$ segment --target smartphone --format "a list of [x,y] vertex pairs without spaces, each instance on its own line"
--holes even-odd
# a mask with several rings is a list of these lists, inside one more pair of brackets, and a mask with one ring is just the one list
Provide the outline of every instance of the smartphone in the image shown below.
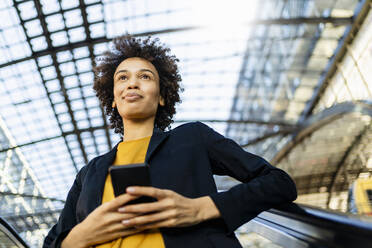
[[[118,165],[110,166],[109,171],[111,176],[114,193],[116,197],[126,192],[126,188],[130,186],[151,186],[149,167],[147,163],[137,163],[139,164]],[[154,198],[145,196],[141,196],[141,197],[131,201],[126,204],[134,204],[152,202],[156,200]]]

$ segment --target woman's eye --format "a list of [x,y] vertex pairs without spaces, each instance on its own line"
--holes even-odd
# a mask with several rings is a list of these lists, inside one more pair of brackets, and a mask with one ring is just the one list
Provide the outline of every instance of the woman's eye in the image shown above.
[[127,78],[127,76],[123,75],[119,77],[119,80],[126,80]]
[[141,76],[143,77],[141,78],[146,79],[150,79],[150,76],[145,74]]

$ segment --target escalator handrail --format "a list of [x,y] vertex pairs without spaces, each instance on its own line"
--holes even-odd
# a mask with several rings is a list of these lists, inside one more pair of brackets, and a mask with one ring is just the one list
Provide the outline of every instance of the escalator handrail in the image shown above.
[[291,204],[271,209],[261,213],[249,223],[250,230],[271,239],[275,243],[288,247],[355,247],[353,248],[361,247],[365,248],[367,244],[372,244],[372,218],[368,216],[360,216],[338,212],[300,204]]
[[10,225],[1,217],[0,218],[0,230],[1,230],[11,235],[9,238],[12,240],[17,242],[25,248],[29,248],[29,246],[19,235],[14,228]]
[[325,209],[320,208],[303,204],[296,204],[292,203],[292,204],[268,210],[267,212],[297,220],[306,223],[313,225],[321,225],[324,227],[325,222],[327,226],[333,226],[338,229],[339,228],[343,228],[344,231],[346,227],[350,231],[365,232],[372,235],[372,217],[366,216],[361,216],[353,214],[339,212],[331,210]]

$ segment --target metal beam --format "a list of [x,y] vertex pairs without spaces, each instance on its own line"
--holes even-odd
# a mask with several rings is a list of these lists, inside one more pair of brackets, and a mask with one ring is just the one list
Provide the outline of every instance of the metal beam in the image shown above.
[[[89,41],[85,40],[60,46],[55,46],[41,51],[35,52],[31,56],[23,58],[2,64],[0,65],[0,69],[1,68],[18,63],[26,61],[31,59],[40,57],[51,54],[74,49],[83,47],[88,46],[88,44],[94,45],[108,42],[112,41],[112,39],[105,37],[101,37],[97,38],[93,38]],[[161,34],[166,33],[170,33],[184,31],[192,30],[194,28],[188,27],[183,27],[185,28],[180,28],[166,29],[154,31],[145,32],[133,34],[131,35],[135,36],[144,36]]]
[[63,210],[62,209],[59,209],[55,210],[51,210],[39,212],[27,213],[24,214],[10,215],[4,217],[9,220],[9,219],[13,219],[17,220],[22,219],[29,217],[44,217],[48,215],[61,214],[59,213]]
[[367,132],[369,129],[369,125],[366,125],[362,131],[356,136],[351,144],[347,149],[338,163],[336,167],[336,170],[332,177],[331,182],[328,188],[329,195],[328,196],[327,202],[327,206],[329,206],[332,196],[332,193],[335,191],[337,179],[344,168],[344,165],[347,159],[353,150],[360,142],[363,137]]
[[[91,35],[89,27],[89,24],[87,19],[86,6],[83,0],[79,0],[79,6],[83,21],[83,26],[85,31],[86,39],[87,40],[89,41],[91,39]],[[88,49],[92,68],[93,68],[95,64],[94,57],[93,46],[92,44],[88,44]],[[98,145],[94,136],[93,132],[91,132],[93,144],[94,144],[95,152],[97,154],[99,154],[98,147]],[[79,80],[78,87],[79,87],[81,95],[84,96],[84,91],[83,93],[82,85],[80,79]],[[88,113],[88,110],[85,99],[87,98],[83,97],[84,107],[85,112]],[[87,119],[89,123],[89,126],[93,126],[92,121],[89,115],[90,114],[87,114]],[[78,70],[76,67],[76,61],[74,57],[72,60],[76,69],[77,72]],[[103,118],[104,126],[107,126],[107,122],[105,118]],[[101,104],[99,107],[101,110],[101,116],[103,116]],[[105,128],[106,132],[106,137],[108,133],[108,131],[107,127]],[[101,1],[97,2],[102,5]],[[109,146],[110,147],[111,142],[110,141]],[[103,24],[103,19],[102,22]]]
[[78,135],[84,132],[94,132],[95,130],[99,130],[107,128],[104,126],[95,126],[97,127],[92,127],[75,130],[67,132],[62,132],[62,134],[57,136],[48,137],[43,139],[37,140],[30,142],[25,143],[14,146],[7,147],[0,150],[0,153],[17,148],[30,145],[36,144],[42,142],[51,140],[63,137],[63,138],[69,135]]
[[[16,11],[20,20],[21,26],[25,34],[26,38],[27,41],[32,51],[32,47],[31,43],[30,38],[27,34],[23,19],[21,18],[21,14],[19,9],[18,7],[19,3],[17,1],[13,0],[13,4]],[[70,157],[76,171],[77,172],[78,170],[76,165],[73,159],[73,156],[70,147],[69,147],[66,139],[64,139],[64,142],[65,144]],[[51,104],[52,106],[52,101],[50,96],[50,92],[46,89],[45,83],[43,80],[43,85],[46,91],[47,96],[48,100]],[[37,60],[38,59],[35,59],[35,63],[38,69],[39,74],[42,79],[42,76],[40,70],[41,69]],[[52,108],[53,114],[56,119],[58,119],[57,113],[56,112],[54,108]],[[61,124],[58,122],[57,122],[59,130],[62,132],[63,131],[62,128]]]
[[[244,24],[245,26],[260,25],[300,25],[305,23],[310,24],[317,25],[321,23],[331,23],[339,25],[346,25],[352,23],[352,18],[344,18],[322,17],[311,17],[307,18],[283,18],[262,20],[258,20],[250,22]],[[49,47],[48,49],[32,53],[32,56],[27,57],[11,61],[0,65],[0,69],[1,68],[18,63],[26,61],[32,59],[59,52],[87,46],[89,42],[92,45],[99,44],[112,41],[112,38],[102,37],[97,38],[93,38],[89,40],[79,41],[81,42],[70,43],[66,45],[54,47]],[[131,35],[136,36],[146,36],[180,32],[203,29],[207,29],[209,27],[197,26],[186,26],[184,27],[163,29],[137,33]]]
[[[243,84],[246,90],[246,91],[250,91],[258,73],[258,69],[251,72],[251,77],[247,78],[245,77],[247,69],[247,65],[251,57],[250,53],[251,51],[250,46],[251,42],[247,40],[246,45],[245,53],[243,59],[243,64],[242,64],[236,88],[236,92],[234,97],[232,106],[230,112],[230,119],[236,111],[248,113],[252,112],[252,107],[248,105],[248,109],[242,108],[244,109],[236,109],[237,104],[239,99],[240,99],[238,90]],[[263,33],[263,40],[266,40],[269,36],[269,30],[270,26],[265,26],[265,30]],[[226,134],[229,135],[231,129],[231,125],[228,125],[226,129]],[[266,44],[265,42],[260,42],[260,50],[262,51]],[[280,15],[283,13],[286,4],[284,4],[279,11]],[[267,62],[267,58],[262,68],[262,73],[264,73],[266,64]],[[272,47],[274,40],[269,40]],[[268,53],[267,55],[262,54],[262,56],[268,57]],[[251,35],[254,31],[250,31]],[[257,91],[256,94],[257,96]]]
[[21,193],[15,193],[4,191],[0,191],[0,195],[7,195],[19,197],[29,198],[45,200],[58,201],[64,203],[65,203],[65,200],[63,200],[56,198],[51,197],[47,197],[36,195],[27,194]]
[[[183,123],[199,121],[203,122],[216,123],[223,123],[246,124],[254,124],[267,125],[274,126],[272,125],[280,126],[284,128],[288,128],[288,129],[281,132],[289,132],[289,130],[297,130],[298,126],[294,124],[289,123],[272,121],[250,120],[224,120],[209,119],[205,120],[175,120],[174,123]],[[95,126],[97,127],[92,127],[81,129],[79,129],[67,132],[63,132],[61,135],[55,136],[50,137],[21,144],[14,146],[7,147],[0,150],[0,153],[17,148],[19,148],[25,146],[36,144],[42,142],[59,138],[68,136],[69,135],[78,135],[84,132],[93,132],[97,130],[107,129],[106,128],[106,126]]]
[[[236,107],[238,100],[238,90],[237,90],[243,82],[243,81],[247,81],[247,78],[245,76],[247,65],[249,61],[250,57],[250,46],[251,42],[247,41],[242,64],[239,74],[238,82],[236,87],[236,91],[235,95],[233,99],[233,103],[230,112],[230,118],[232,118],[233,113],[236,109]],[[226,129],[226,134],[229,135],[231,128],[229,124]],[[269,32],[263,32],[264,37],[262,38],[266,38]],[[252,78],[256,78],[255,77],[256,72],[254,70],[252,73]],[[247,88],[248,91],[251,86],[251,84],[250,83]],[[265,43],[261,43],[261,49]],[[249,32],[252,33],[252,32],[253,31]]]
[[[88,19],[86,11],[85,12],[87,5],[83,0],[79,0],[79,6],[82,14],[83,24],[86,35],[86,40],[88,41],[92,40],[90,32]],[[102,105],[100,103],[99,107],[101,112],[101,116],[104,123],[104,129],[106,136],[106,140],[109,148],[111,151],[112,145],[112,141],[111,143],[110,135],[106,118]],[[91,61],[91,63],[92,69],[95,65],[95,59],[93,45],[92,43],[88,43],[88,48]],[[96,143],[96,141],[93,135],[93,131],[92,134],[95,146],[96,152],[98,155],[98,147]],[[101,1],[97,2],[103,6]],[[88,112],[88,110],[85,111]]]
[[249,146],[253,145],[262,141],[269,138],[279,135],[286,135],[296,131],[297,130],[298,130],[297,128],[293,128],[291,129],[286,129],[280,130],[276,132],[270,132],[265,134],[261,136],[251,140],[246,143],[247,144],[242,145],[243,148],[245,148]]
[[[69,98],[64,83],[64,79],[61,72],[59,66],[59,62],[58,64],[56,53],[52,52],[51,55],[53,63],[53,65],[56,71],[58,81],[59,81],[67,109],[71,119],[71,122],[75,130],[79,129],[78,128],[77,123],[74,116]],[[34,0],[35,8],[39,18],[43,32],[44,35],[47,42],[48,48],[50,49],[53,47],[52,42],[49,31],[47,27],[47,25],[45,17],[43,14],[41,5],[40,0]],[[81,136],[78,133],[77,138],[82,155],[84,159],[85,163],[88,163],[88,159],[87,154],[84,147]],[[77,168],[74,160],[72,158],[72,162],[76,170],[77,170]],[[52,106],[53,110],[54,108],[53,102],[50,102]],[[47,87],[43,84],[46,90],[47,91],[48,91]]]
[[336,49],[334,54],[330,60],[323,74],[320,79],[317,87],[315,88],[314,93],[308,104],[306,105],[304,110],[300,118],[299,117],[299,122],[302,122],[311,115],[314,109],[321,98],[327,87],[331,79],[337,70],[337,66],[343,59],[347,51],[347,46],[352,43],[358,32],[368,13],[370,9],[371,1],[369,0],[363,0],[359,5],[359,7],[355,15],[352,20],[353,20],[352,25],[348,26],[343,37],[340,41]]
[[300,125],[301,129],[294,133],[289,141],[284,146],[275,156],[270,162],[273,164],[279,164],[281,160],[289,154],[293,148],[297,146],[301,141],[318,129],[334,120],[339,118],[343,115],[349,113],[355,112],[360,113],[367,115],[372,116],[372,105],[368,103],[364,102],[344,102],[324,110],[321,112],[308,118],[307,120]]
[[258,124],[262,125],[279,126],[291,128],[295,128],[299,126],[298,125],[291,123],[280,121],[267,121],[251,119],[241,120],[231,120],[233,119],[225,120],[208,119],[200,120],[193,120],[189,119],[191,120],[176,120],[173,122],[178,123],[182,123],[199,121],[204,122],[220,123],[224,123],[243,124]]
[[353,17],[296,17],[294,18],[277,18],[262,20],[254,20],[250,22],[247,22],[246,25],[295,25],[308,24],[317,25],[323,23],[323,24],[328,23],[336,25],[347,25],[352,23]]
[[[335,174],[334,170],[329,172],[325,172],[318,174],[312,174],[301,176],[299,176],[291,175],[294,180],[296,184],[297,190],[299,195],[302,194],[319,193],[323,193],[328,192],[330,191],[321,192],[319,191],[320,187],[325,187],[329,188],[332,178]],[[352,169],[347,171],[349,175],[359,175],[361,171],[358,167],[357,169]],[[341,186],[345,186],[346,185],[345,184],[336,180],[334,183],[334,187],[337,188]],[[349,187],[344,187],[346,191]]]

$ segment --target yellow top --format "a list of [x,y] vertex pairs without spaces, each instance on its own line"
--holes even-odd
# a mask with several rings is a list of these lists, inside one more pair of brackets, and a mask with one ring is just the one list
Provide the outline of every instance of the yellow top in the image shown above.
[[[160,248],[165,248],[164,242],[160,231],[156,230],[148,230],[143,232],[114,240],[97,246],[95,247],[102,248],[143,248],[147,247]],[[144,163],[147,150],[150,140],[151,136],[143,138],[134,140],[126,141],[119,143],[115,160],[113,165],[120,165],[136,163]],[[102,203],[104,203],[114,199],[114,194],[110,174],[108,174],[105,183],[103,195],[102,199]]]

